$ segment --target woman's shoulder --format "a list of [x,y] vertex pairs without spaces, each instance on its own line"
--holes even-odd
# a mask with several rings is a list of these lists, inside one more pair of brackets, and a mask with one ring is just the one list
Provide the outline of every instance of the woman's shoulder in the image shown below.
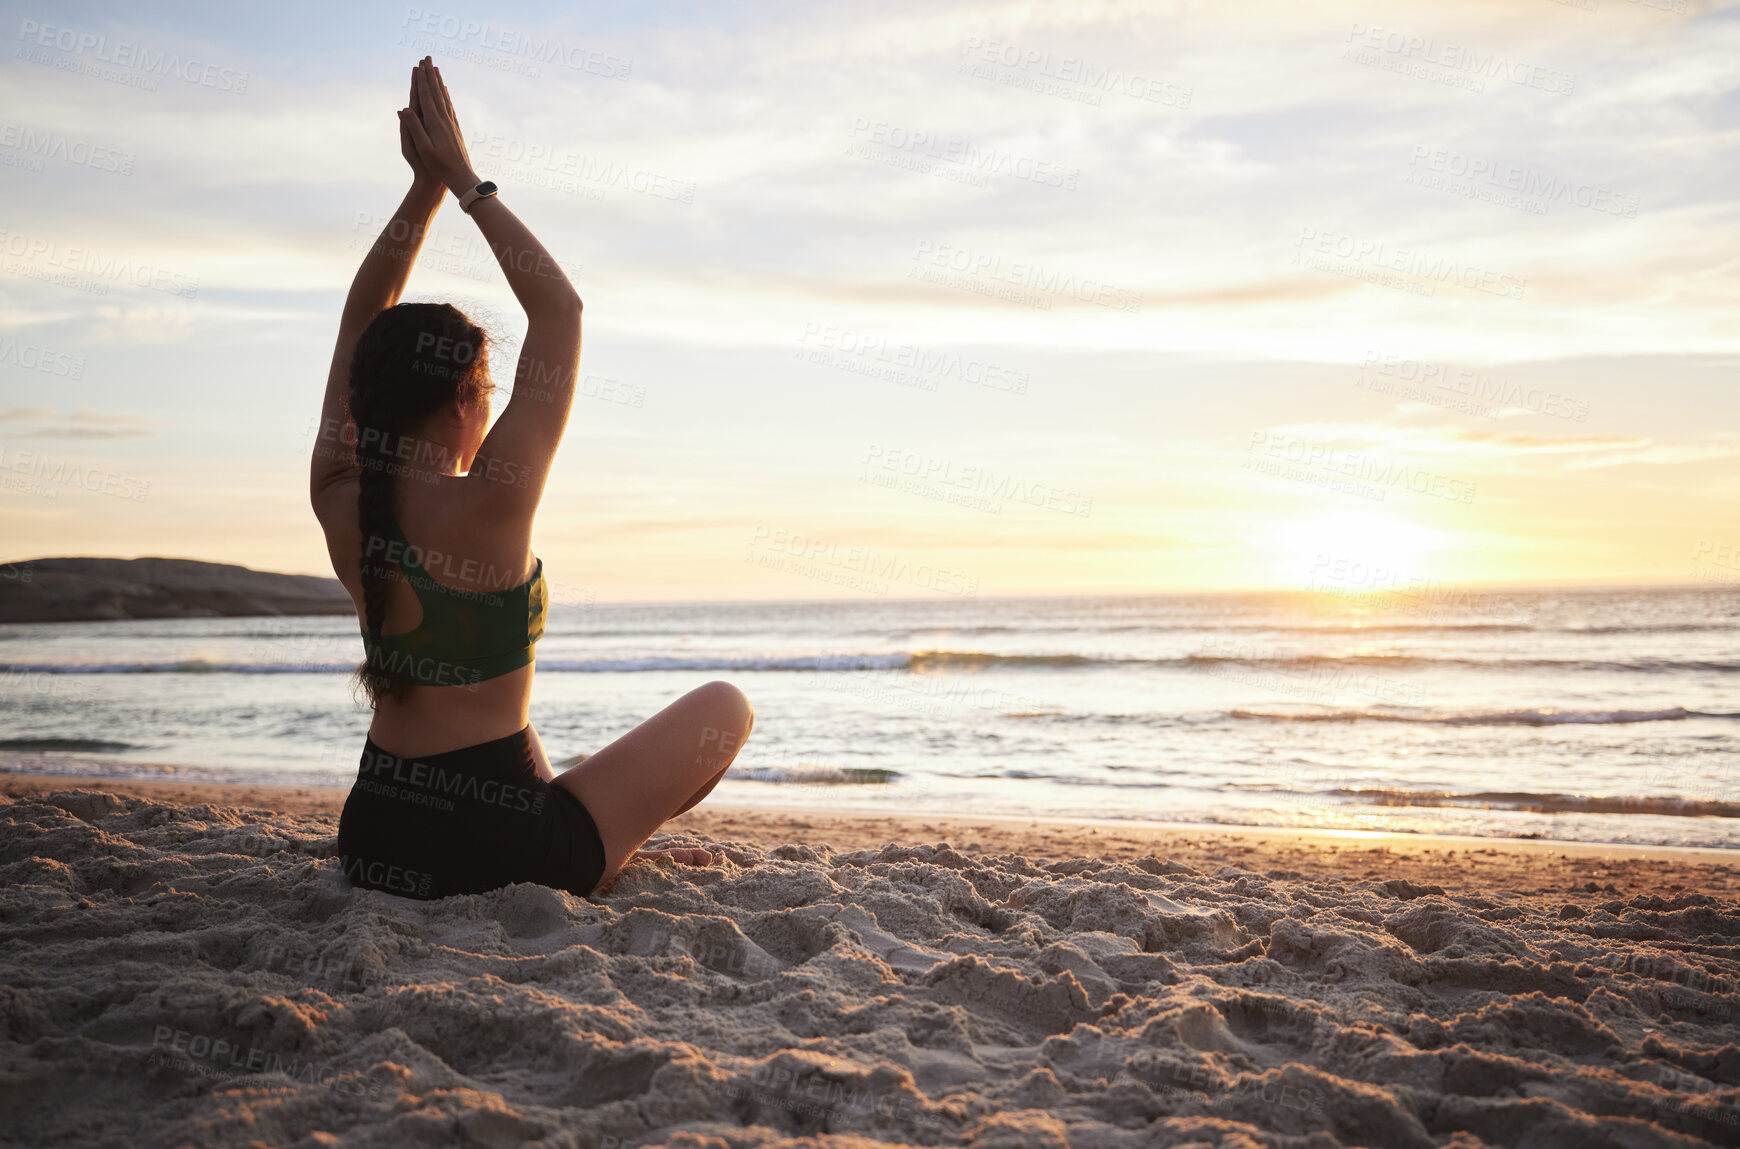
[[427,491],[403,491],[399,500],[398,523],[407,546],[415,552],[415,560],[430,576],[447,585],[477,590],[501,590],[523,584],[534,564],[530,554],[530,522],[479,499],[471,491],[438,490],[433,483]]
[[312,493],[311,504],[317,520],[328,535],[340,530],[356,531],[359,484],[355,476],[327,483]]

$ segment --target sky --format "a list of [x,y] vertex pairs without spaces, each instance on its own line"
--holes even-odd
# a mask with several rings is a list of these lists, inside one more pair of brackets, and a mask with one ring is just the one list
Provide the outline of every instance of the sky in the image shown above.
[[[1090,3],[262,5],[73,3],[0,5],[0,556],[169,555],[302,573],[331,573],[306,493],[307,460],[339,312],[355,267],[410,183],[396,131],[412,64],[427,52],[443,69],[477,168],[568,270],[586,305],[579,395],[533,534],[560,601],[1108,594],[1224,589],[1699,582],[1740,585],[1740,6],[1681,0]],[[451,200],[442,208],[405,298],[452,300],[496,332],[502,381],[525,322],[474,227]]]

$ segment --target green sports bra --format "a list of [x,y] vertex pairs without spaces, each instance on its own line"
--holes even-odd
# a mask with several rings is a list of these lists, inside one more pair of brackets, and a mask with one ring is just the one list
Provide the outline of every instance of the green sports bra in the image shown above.
[[532,663],[535,645],[544,633],[549,596],[540,558],[530,580],[506,592],[475,591],[447,586],[428,575],[395,519],[390,519],[391,542],[397,545],[399,567],[421,603],[423,620],[410,632],[383,635],[377,644],[363,627],[364,650],[371,661],[383,664],[392,674],[418,685],[464,686],[506,674]]

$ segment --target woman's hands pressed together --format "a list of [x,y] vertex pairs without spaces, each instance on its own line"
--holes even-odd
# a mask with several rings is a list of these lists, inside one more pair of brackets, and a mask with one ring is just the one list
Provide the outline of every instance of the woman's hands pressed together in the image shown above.
[[452,103],[432,57],[426,56],[412,71],[411,105],[399,111],[402,149],[418,178],[431,178],[445,185],[456,194],[462,194],[477,185],[479,179],[471,164]]
[[413,68],[410,90],[410,103],[398,112],[401,153],[413,172],[413,187],[422,190],[431,190],[443,188],[443,181],[425,164],[410,130],[409,119],[405,113],[417,107],[417,69]]

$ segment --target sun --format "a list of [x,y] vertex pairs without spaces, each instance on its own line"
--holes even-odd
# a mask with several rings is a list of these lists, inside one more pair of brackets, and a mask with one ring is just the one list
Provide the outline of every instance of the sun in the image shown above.
[[1284,580],[1290,585],[1345,594],[1392,591],[1418,585],[1431,577],[1429,554],[1442,545],[1441,532],[1379,512],[1353,511],[1314,516],[1281,524],[1273,532]]

